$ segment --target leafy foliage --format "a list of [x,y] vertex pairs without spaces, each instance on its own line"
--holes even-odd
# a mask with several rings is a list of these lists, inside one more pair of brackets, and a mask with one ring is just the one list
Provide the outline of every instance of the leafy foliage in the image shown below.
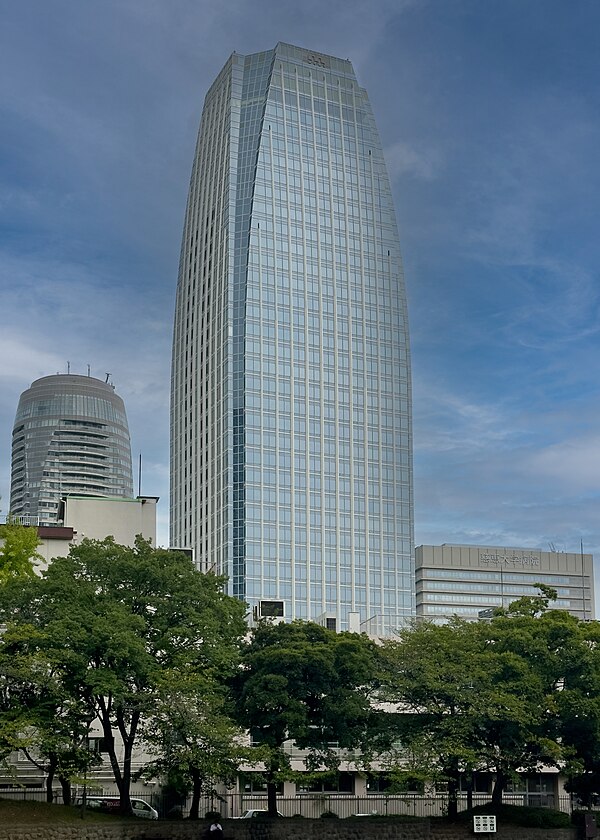
[[338,634],[313,623],[297,621],[290,624],[260,623],[242,652],[242,668],[232,683],[234,692],[236,717],[240,725],[248,730],[261,749],[268,789],[269,814],[276,815],[276,782],[290,775],[289,759],[283,748],[286,741],[293,740],[300,749],[306,750],[306,765],[309,770],[338,767],[339,755],[329,744],[336,742],[341,748],[356,749],[369,753],[372,747],[371,728],[373,713],[369,690],[373,682],[376,657],[376,646],[364,636],[348,633]]
[[25,526],[14,520],[9,519],[7,523],[0,526],[0,572],[0,586],[12,579],[33,578],[35,574],[35,563],[43,559],[37,550],[40,543],[36,528]]
[[508,610],[498,610],[490,622],[470,623],[457,619],[445,625],[419,624],[405,631],[397,642],[389,642],[384,647],[384,687],[381,697],[398,705],[394,719],[398,738],[409,753],[412,762],[411,771],[423,772],[448,782],[450,816],[456,816],[459,776],[479,768],[495,773],[494,803],[500,804],[505,786],[520,771],[534,772],[542,767],[562,764],[569,756],[559,712],[565,704],[563,691],[567,664],[577,673],[579,621],[561,610],[548,610],[548,600],[556,595],[552,590],[542,588],[539,596],[518,599]]
[[[139,537],[134,547],[119,546],[111,538],[101,541],[86,540],[72,548],[68,557],[55,559],[41,578],[35,578],[23,586],[5,585],[0,602],[0,619],[7,624],[16,648],[12,652],[28,660],[30,675],[22,680],[26,691],[51,678],[62,703],[72,702],[88,724],[96,715],[100,720],[123,811],[130,811],[131,757],[142,717],[154,713],[166,670],[193,669],[209,680],[227,672],[237,662],[238,646],[245,630],[244,605],[223,593],[223,579],[198,573],[187,556],[155,548]],[[122,758],[118,758],[113,732],[118,731],[124,748]],[[37,672],[30,671],[37,661]]]
[[251,757],[251,751],[244,745],[244,733],[234,724],[229,715],[229,699],[225,685],[213,677],[206,677],[194,671],[169,670],[163,673],[155,707],[147,717],[143,727],[144,742],[155,757],[144,769],[143,775],[150,778],[160,776],[177,779],[179,788],[186,791],[193,790],[189,817],[198,820],[201,794],[214,794],[217,782],[223,782],[230,786],[234,784],[240,764]]
[[[276,814],[276,784],[295,777],[285,745],[290,740],[307,755],[303,781],[337,771],[341,749],[368,768],[373,757],[389,771],[394,783],[389,792],[404,791],[407,780],[447,782],[449,815],[456,814],[460,776],[481,770],[494,774],[493,808],[500,807],[503,791],[518,771],[534,772],[548,764],[565,769],[570,789],[583,805],[594,804],[600,797],[600,626],[547,607],[556,593],[542,586],[538,596],[520,599],[485,623],[417,624],[379,646],[364,636],[330,631],[311,622],[262,623],[249,634],[244,619],[245,605],[223,593],[224,579],[198,573],[187,556],[155,548],[140,538],[133,547],[118,546],[112,539],[81,542],[66,558],[56,558],[40,577],[30,563],[36,547],[10,525],[9,559],[0,573],[0,621],[5,628],[0,640],[0,761],[18,749],[46,772],[50,789],[58,777],[67,803],[72,781],[88,773],[97,757],[87,747],[92,722],[99,720],[124,811],[128,810],[134,746],[143,740],[152,757],[143,774],[164,776],[179,790],[193,791],[192,816],[197,815],[201,794],[213,791],[218,783],[232,784],[242,763],[261,767],[267,785],[269,814]],[[115,746],[116,732],[123,746],[121,754]],[[244,733],[250,733],[254,745],[249,747]]]

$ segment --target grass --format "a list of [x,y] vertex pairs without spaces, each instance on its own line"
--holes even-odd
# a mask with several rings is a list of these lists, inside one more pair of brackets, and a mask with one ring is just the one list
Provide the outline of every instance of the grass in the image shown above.
[[[52,804],[30,801],[18,801],[0,798],[0,824],[7,825],[20,825],[82,823],[80,808],[66,807],[60,804]],[[87,810],[85,816],[85,822],[99,822],[114,821],[114,816]]]

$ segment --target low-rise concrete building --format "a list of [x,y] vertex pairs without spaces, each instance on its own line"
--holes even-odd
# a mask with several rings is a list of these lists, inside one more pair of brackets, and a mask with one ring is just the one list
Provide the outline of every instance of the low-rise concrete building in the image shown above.
[[37,524],[37,520],[27,517],[23,523],[37,528],[40,541],[38,551],[43,558],[42,569],[55,557],[67,556],[72,545],[77,545],[85,538],[101,540],[109,536],[114,537],[115,542],[121,545],[133,546],[136,536],[140,535],[156,546],[156,507],[159,497],[143,496],[135,498],[121,498],[78,496],[70,496],[61,500],[59,511],[59,519],[56,525]]

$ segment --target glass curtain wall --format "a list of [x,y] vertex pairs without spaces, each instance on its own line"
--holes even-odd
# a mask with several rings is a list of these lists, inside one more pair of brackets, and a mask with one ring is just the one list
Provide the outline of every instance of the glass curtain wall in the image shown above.
[[358,613],[363,629],[387,635],[414,614],[411,394],[407,311],[395,214],[381,146],[368,100],[349,62],[280,43],[275,50],[250,56],[233,55],[207,95],[192,177],[181,260],[174,339],[172,419],[172,542],[195,546],[200,567],[228,573],[232,592],[255,606],[261,599],[284,601],[286,618],[335,617],[340,630],[348,626],[348,613]]

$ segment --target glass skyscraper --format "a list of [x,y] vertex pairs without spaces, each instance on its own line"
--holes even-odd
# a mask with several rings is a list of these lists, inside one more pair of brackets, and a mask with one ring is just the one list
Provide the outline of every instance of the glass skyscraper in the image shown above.
[[353,626],[388,634],[414,614],[411,382],[406,299],[395,215],[381,145],[365,90],[359,86],[351,62],[281,43],[273,50],[248,56],[233,53],[206,95],[191,177],[180,261],[173,346],[171,421],[171,544],[194,548],[199,568],[228,574],[231,593],[248,601],[253,608],[282,609],[286,618],[324,620],[341,630]]
[[133,497],[133,484],[130,439],[124,404],[112,385],[92,377],[70,374],[58,374],[37,379],[20,397],[13,430],[10,511],[13,516],[29,517],[43,525],[56,524],[60,498],[69,495]]

